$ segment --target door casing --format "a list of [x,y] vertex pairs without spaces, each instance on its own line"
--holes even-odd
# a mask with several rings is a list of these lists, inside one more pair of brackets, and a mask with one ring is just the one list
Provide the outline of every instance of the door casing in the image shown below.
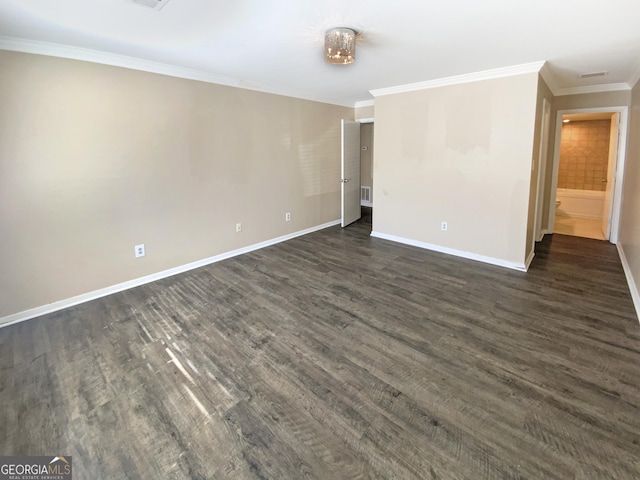
[[360,124],[358,121],[346,120],[342,119],[341,124],[341,227],[345,227],[361,218],[360,199]]
[[552,233],[555,220],[555,201],[557,193],[558,174],[560,155],[560,144],[562,128],[562,119],[564,115],[583,113],[594,113],[609,112],[619,114],[619,139],[617,157],[614,174],[614,184],[611,195],[611,225],[609,241],[614,244],[618,243],[619,232],[620,212],[621,208],[624,167],[626,156],[626,149],[628,130],[628,106],[614,106],[610,107],[557,110],[552,181],[550,193],[548,223],[546,227],[546,233]]

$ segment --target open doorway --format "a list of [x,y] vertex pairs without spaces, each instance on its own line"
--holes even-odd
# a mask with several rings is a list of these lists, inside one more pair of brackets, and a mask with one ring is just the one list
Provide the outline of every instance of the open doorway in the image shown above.
[[360,205],[360,125],[357,121],[342,119],[341,124],[341,224],[343,228],[355,222],[361,218]]
[[365,121],[361,122],[360,133],[360,183],[361,187],[360,198],[360,203],[363,223],[367,223],[370,228],[372,224],[373,208],[373,155],[374,133],[374,125],[373,121]]
[[373,205],[373,119],[351,121],[342,119],[341,124],[342,153],[341,168],[341,224],[343,228],[354,223],[366,224],[370,231],[372,227]]
[[554,160],[553,197],[549,219],[549,225],[554,233],[606,240],[616,243],[619,212],[620,192],[624,142],[620,140],[625,134],[626,107],[608,109],[568,111],[558,111],[556,142]]

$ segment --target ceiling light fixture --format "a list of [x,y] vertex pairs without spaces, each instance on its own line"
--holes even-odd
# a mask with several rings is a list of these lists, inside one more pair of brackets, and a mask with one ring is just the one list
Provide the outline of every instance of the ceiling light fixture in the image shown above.
[[324,53],[325,61],[332,64],[352,64],[355,60],[356,36],[359,34],[351,28],[339,27],[328,30],[325,35]]

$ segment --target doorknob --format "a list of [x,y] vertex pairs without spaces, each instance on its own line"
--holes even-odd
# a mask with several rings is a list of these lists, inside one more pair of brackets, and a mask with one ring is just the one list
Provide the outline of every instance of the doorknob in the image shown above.
[[348,183],[349,181],[349,179],[347,178],[339,180],[343,183]]

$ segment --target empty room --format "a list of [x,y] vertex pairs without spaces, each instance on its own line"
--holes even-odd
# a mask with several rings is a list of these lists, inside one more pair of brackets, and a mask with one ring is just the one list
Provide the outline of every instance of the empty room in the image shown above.
[[[606,2],[394,1],[319,2],[186,0],[6,0],[0,3],[0,479],[222,479],[637,480],[640,476],[640,31],[640,4],[626,0]],[[598,236],[577,233],[566,212],[583,212],[586,197]],[[602,131],[581,143],[581,124],[602,122]],[[584,150],[599,151],[598,165]],[[570,148],[569,167],[559,157]]]

